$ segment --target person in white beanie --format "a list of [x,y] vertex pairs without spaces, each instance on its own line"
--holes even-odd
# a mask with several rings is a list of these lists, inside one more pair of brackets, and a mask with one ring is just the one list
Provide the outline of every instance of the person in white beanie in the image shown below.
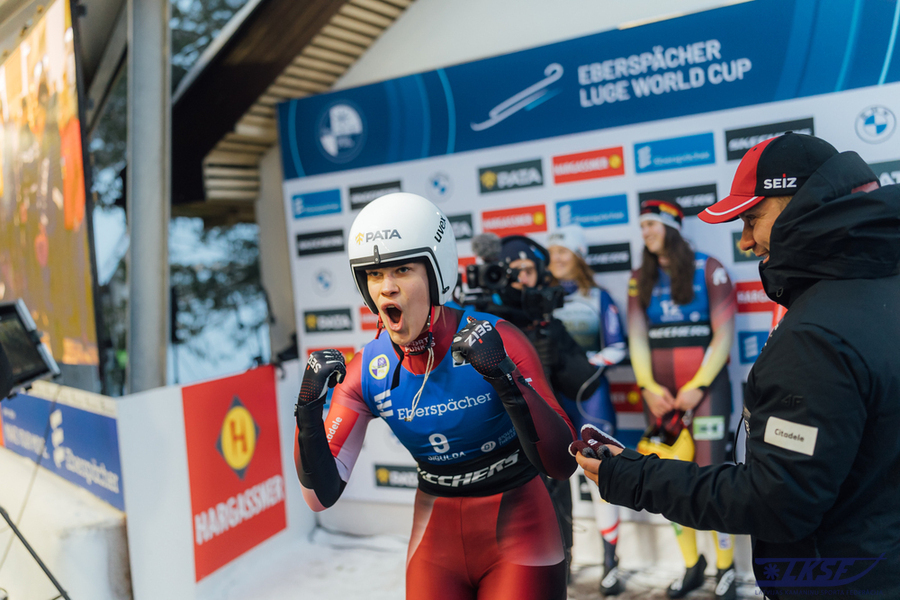
[[[565,304],[554,312],[554,316],[562,321],[570,334],[587,354],[591,363],[599,367],[598,376],[602,382],[590,396],[583,398],[557,397],[578,432],[584,424],[591,424],[611,435],[615,435],[616,419],[610,396],[609,383],[603,373],[605,367],[620,363],[627,356],[627,345],[618,309],[608,292],[595,283],[592,270],[585,260],[587,250],[583,233],[580,225],[570,225],[552,232],[547,239],[550,258],[549,270],[566,292]],[[600,585],[600,592],[607,597],[623,592],[624,586],[617,567],[616,546],[618,538],[619,508],[601,499],[595,485],[590,487],[597,526],[600,532],[604,551],[604,570]]]

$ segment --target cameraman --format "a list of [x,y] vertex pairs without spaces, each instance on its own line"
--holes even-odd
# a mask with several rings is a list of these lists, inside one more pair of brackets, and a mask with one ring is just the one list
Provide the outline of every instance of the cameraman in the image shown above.
[[[563,306],[565,291],[560,287],[550,286],[549,253],[544,247],[527,237],[517,235],[501,239],[497,262],[474,268],[481,274],[469,278],[470,284],[480,285],[483,293],[467,297],[464,302],[477,310],[494,314],[516,325],[534,345],[547,378],[557,397],[590,399],[601,383],[600,371],[588,361],[585,353],[567,331],[562,321],[552,316],[553,311]],[[567,559],[570,564],[573,538],[571,488],[568,481],[556,481],[545,478],[557,515],[563,535]]]

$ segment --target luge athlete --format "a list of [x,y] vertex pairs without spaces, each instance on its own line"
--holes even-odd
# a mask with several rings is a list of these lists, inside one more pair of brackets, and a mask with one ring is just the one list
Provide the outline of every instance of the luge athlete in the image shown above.
[[[577,466],[565,449],[575,434],[548,386],[537,355],[524,335],[511,324],[488,314],[462,312],[441,306],[450,299],[457,275],[457,246],[448,219],[432,203],[411,193],[385,195],[363,208],[351,227],[348,244],[351,268],[359,291],[369,308],[379,316],[379,334],[347,366],[336,349],[312,353],[307,364],[297,406],[296,467],[306,501],[317,512],[336,503],[359,455],[368,421],[381,416],[418,463],[418,486],[407,562],[406,599],[565,600],[566,568],[559,526],[539,472],[565,481]],[[337,384],[326,420],[321,415],[328,387]]]

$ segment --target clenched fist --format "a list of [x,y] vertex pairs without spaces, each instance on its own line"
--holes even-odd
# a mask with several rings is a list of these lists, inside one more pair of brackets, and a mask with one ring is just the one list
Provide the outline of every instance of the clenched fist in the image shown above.
[[489,321],[468,317],[468,324],[454,336],[451,348],[453,358],[457,363],[468,362],[482,377],[499,378],[513,372],[516,367],[512,360],[508,357],[500,335]]
[[313,352],[308,359],[298,399],[298,406],[305,406],[318,401],[324,402],[328,387],[332,388],[343,380],[346,374],[346,368],[343,354],[337,350],[330,349]]

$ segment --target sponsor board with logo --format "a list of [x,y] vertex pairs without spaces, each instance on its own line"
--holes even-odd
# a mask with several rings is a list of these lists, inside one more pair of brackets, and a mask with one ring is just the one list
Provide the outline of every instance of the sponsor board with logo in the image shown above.
[[286,528],[285,483],[282,467],[278,415],[273,367],[267,366],[236,376],[186,387],[182,391],[194,543],[194,559],[196,582],[257,545]]
[[351,209],[355,210],[362,208],[372,201],[384,195],[392,193],[402,192],[402,184],[400,180],[353,187],[348,188],[348,193]]
[[894,160],[885,162],[873,163],[869,165],[878,177],[881,186],[900,184],[900,160]]
[[304,312],[303,320],[306,333],[340,331],[349,331],[353,330],[353,325],[350,308],[342,308],[340,309],[334,309],[307,311]]
[[[53,472],[120,510],[125,510],[122,471],[119,452],[115,406],[113,399],[82,391],[38,381],[31,395],[18,394],[0,405],[2,416],[2,438],[7,449],[31,460],[39,461],[43,468]],[[56,402],[37,396],[37,392],[48,398],[56,398]]]
[[762,282],[758,281],[740,281],[735,283],[735,288],[737,300],[737,309],[739,313],[758,312],[772,312],[775,304],[765,293]]
[[620,383],[610,382],[610,394],[613,405],[617,413],[638,413],[643,412],[643,401],[640,387],[635,382],[625,383]]
[[527,234],[547,231],[546,205],[541,204],[508,209],[483,211],[482,216],[482,228],[484,232],[494,233],[501,237],[517,234]]
[[626,194],[618,194],[618,195],[558,202],[556,206],[557,225],[561,227],[572,225],[579,225],[584,228],[626,224],[628,220],[628,203]]
[[375,482],[377,487],[387,487],[411,489],[416,489],[418,486],[418,479],[416,467],[397,465],[374,464],[374,470]]
[[751,364],[755,362],[766,342],[769,335],[769,331],[738,331],[738,338],[739,358],[741,364]]
[[342,229],[315,232],[311,233],[299,233],[295,236],[297,256],[305,256],[322,254],[334,252],[344,252],[345,248],[345,235]]
[[715,164],[715,146],[712,132],[679,137],[638,143],[634,145],[636,168],[636,173],[646,173],[658,171]]
[[632,267],[631,246],[629,242],[624,242],[612,244],[588,246],[585,260],[594,272],[598,273],[620,271],[630,271]]
[[623,147],[609,148],[559,156],[554,156],[552,160],[552,168],[555,184],[579,181],[624,175],[625,171]]
[[896,128],[896,118],[894,114],[891,110],[883,106],[878,105],[868,107],[857,116],[855,127],[857,135],[864,141],[873,144],[878,144],[888,140],[893,134]]
[[371,309],[366,305],[359,307],[359,317],[360,329],[364,331],[376,331],[378,323],[379,316],[371,311]]
[[760,125],[725,131],[726,157],[728,161],[740,160],[748,150],[757,144],[771,138],[780,136],[789,131],[810,135],[815,135],[813,117]]
[[543,186],[543,171],[541,159],[520,162],[479,168],[478,173],[480,192],[483,194],[525,188]]
[[717,190],[717,184],[700,185],[681,188],[640,192],[637,197],[641,203],[647,200],[666,200],[673,201],[679,205],[686,216],[696,216],[708,207],[718,201]]
[[[776,132],[751,129],[803,116],[829,125],[829,141],[842,150],[855,150],[876,164],[882,184],[900,177],[900,155],[889,150],[898,133],[879,145],[861,139],[855,125],[860,122],[875,135],[886,135],[886,116],[874,112],[856,120],[867,107],[884,106],[898,113],[890,94],[900,91],[896,80],[833,94],[806,95],[807,84],[790,85],[797,67],[820,73],[827,60],[786,64],[787,48],[810,48],[834,37],[824,33],[820,19],[809,25],[810,38],[780,37],[773,48],[762,48],[744,24],[795,18],[796,0],[759,0],[717,10],[715,22],[738,23],[740,27],[711,28],[694,15],[615,34],[631,40],[621,53],[626,70],[630,56],[651,61],[657,42],[673,61],[710,55],[709,61],[617,76],[617,52],[597,55],[597,48],[620,47],[597,43],[603,35],[395,80],[282,103],[278,108],[281,133],[295,125],[297,136],[280,135],[286,177],[284,202],[290,237],[349,227],[356,215],[347,185],[401,182],[403,190],[427,197],[448,216],[458,241],[459,265],[474,261],[471,239],[482,232],[529,235],[542,244],[563,222],[582,225],[588,262],[598,283],[608,290],[622,311],[627,303],[627,272],[639,264],[642,245],[637,204],[651,195],[675,200],[690,217],[727,194],[738,162],[725,162],[727,151]],[[364,308],[348,275],[346,248],[356,247],[352,238],[340,249],[308,244],[306,257],[290,252],[295,318],[306,326],[307,312],[348,307],[351,313],[317,320],[311,331],[341,331],[335,342],[359,348],[372,339],[377,318]],[[358,156],[342,164],[323,157],[315,147],[316,120],[334,101],[352,100],[367,131],[361,147],[346,133]],[[716,227],[686,218],[681,231],[697,250],[718,258],[735,279],[754,280],[757,257],[737,250],[740,223]],[[334,188],[346,195],[343,212],[316,218],[293,219],[292,195]],[[408,498],[410,490],[378,486],[366,476],[349,481],[347,492],[367,499]],[[765,329],[769,321],[767,300],[744,302],[738,329]],[[683,336],[705,338],[707,329],[658,330],[658,344]],[[403,230],[388,220],[378,232],[362,230],[377,245]],[[387,87],[398,101],[395,119],[376,120],[374,116],[392,114],[385,105],[375,108]],[[300,352],[329,343],[330,335],[300,335]],[[746,373],[736,343],[728,366],[736,383]],[[639,402],[619,425],[630,431],[643,427]],[[705,71],[705,85],[688,88],[693,67]],[[589,201],[619,195],[619,206],[603,207]],[[327,270],[334,280],[327,297],[319,276]],[[397,456],[376,458],[377,465],[406,464]],[[617,147],[627,154],[618,168],[611,156]],[[752,65],[738,77],[738,62],[745,57]],[[665,32],[682,41],[683,48],[665,42]],[[742,299],[760,298],[759,292],[742,290]],[[854,48],[854,56],[873,54],[869,48]],[[373,472],[372,462],[360,463],[361,472]],[[631,98],[624,100],[616,86],[621,83]],[[830,15],[821,14],[832,25],[842,25]],[[452,97],[453,121],[446,120]],[[712,66],[719,80],[709,81]],[[737,136],[726,141],[726,131]]]
[[448,216],[448,219],[453,230],[455,238],[458,242],[470,239],[474,236],[474,230],[472,218],[472,213],[458,215]]
[[329,347],[325,347],[307,348],[306,355],[308,357],[314,352],[332,349],[339,351],[343,356],[346,364],[352,360],[356,353],[355,347],[349,346],[331,346]]
[[291,198],[291,204],[294,218],[298,219],[333,214],[341,212],[341,193],[339,189],[294,194]]

